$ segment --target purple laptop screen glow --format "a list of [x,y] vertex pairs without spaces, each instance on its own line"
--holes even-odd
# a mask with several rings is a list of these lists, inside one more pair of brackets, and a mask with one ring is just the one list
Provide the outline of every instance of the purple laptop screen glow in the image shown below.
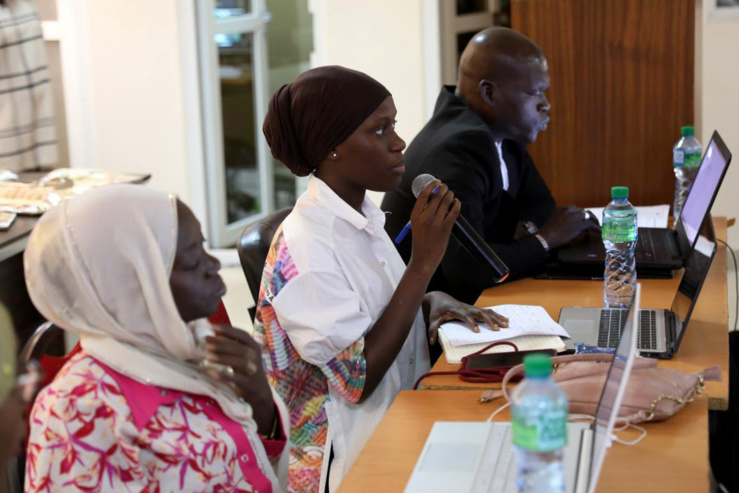
[[679,219],[683,224],[686,235],[691,245],[694,243],[714,194],[722,175],[726,164],[725,160],[712,139],[707,149],[700,168],[683,208]]

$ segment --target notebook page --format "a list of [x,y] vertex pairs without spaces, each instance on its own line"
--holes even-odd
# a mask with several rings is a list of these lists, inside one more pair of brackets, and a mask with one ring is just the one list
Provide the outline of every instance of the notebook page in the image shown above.
[[[546,349],[554,349],[558,351],[562,351],[566,348],[565,344],[559,336],[521,336],[507,340],[516,344],[520,351]],[[479,351],[485,348],[490,343],[475,344],[455,347],[450,344],[441,330],[439,334],[445,358],[449,364],[461,364],[462,358],[468,355]],[[509,345],[501,345],[490,349],[484,353],[497,353],[514,351]]]
[[509,305],[500,305],[488,308],[509,319],[509,327],[494,331],[490,329],[484,324],[478,324],[479,333],[472,332],[468,327],[458,322],[449,322],[442,325],[439,331],[444,333],[449,343],[453,346],[461,346],[473,344],[489,344],[496,341],[507,340],[516,337],[530,335],[539,335],[569,337],[564,328],[553,320],[542,306],[515,305]]

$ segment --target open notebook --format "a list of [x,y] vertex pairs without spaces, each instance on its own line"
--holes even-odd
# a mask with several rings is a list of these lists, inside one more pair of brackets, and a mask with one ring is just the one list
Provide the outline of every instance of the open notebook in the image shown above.
[[[520,350],[553,349],[560,351],[566,349],[561,337],[569,337],[564,328],[552,319],[543,307],[524,305],[499,305],[486,308],[493,310],[509,319],[509,327],[498,331],[493,331],[483,324],[479,324],[480,332],[475,334],[465,326],[455,322],[444,323],[439,330],[439,338],[448,364],[460,364],[463,357],[481,350],[493,342],[504,341],[514,342]],[[489,353],[506,352],[512,351],[512,347],[505,345],[500,345],[485,352]]]

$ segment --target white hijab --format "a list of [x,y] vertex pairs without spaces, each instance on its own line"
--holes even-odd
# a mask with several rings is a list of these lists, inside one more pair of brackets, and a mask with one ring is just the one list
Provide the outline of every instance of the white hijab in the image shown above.
[[[44,214],[32,232],[24,256],[25,277],[30,296],[35,306],[45,318],[64,329],[79,334],[82,347],[90,354],[115,370],[140,382],[157,386],[210,397],[217,401],[225,414],[243,426],[262,465],[270,463],[256,435],[257,426],[252,416],[251,406],[238,398],[231,388],[204,375],[190,361],[198,356],[194,334],[180,316],[172,295],[169,281],[177,245],[177,209],[175,196],[136,185],[114,185],[97,188],[64,202]],[[273,391],[286,435],[289,427],[287,410]],[[279,491],[271,467],[261,467]]]

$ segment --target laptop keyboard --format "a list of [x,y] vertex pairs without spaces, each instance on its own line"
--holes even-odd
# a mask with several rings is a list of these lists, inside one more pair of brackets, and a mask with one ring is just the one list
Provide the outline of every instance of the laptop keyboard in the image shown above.
[[636,243],[635,258],[647,259],[650,260],[655,258],[655,248],[654,241],[651,234],[645,233],[640,234]]
[[512,447],[512,427],[508,425],[503,426],[495,425],[492,431],[492,435],[486,446],[472,489],[472,493],[513,493],[517,492],[516,479],[517,470],[515,457]]
[[[487,440],[471,487],[468,491],[472,493],[517,493],[518,489],[516,485],[517,475],[517,461],[512,442],[512,428],[511,423],[495,423]],[[579,481],[587,480],[589,472],[591,466],[589,460],[585,466],[588,471],[578,471],[578,466],[580,462],[579,455],[585,451],[590,458],[590,447],[583,448],[584,441],[592,442],[592,431],[590,426],[580,423],[568,423],[568,442],[564,450],[565,460],[565,475],[568,486],[567,491],[580,491],[577,486]]]
[[640,310],[640,328],[637,340],[637,347],[641,349],[657,349],[657,336],[656,325],[657,314],[655,310]]
[[[601,311],[600,325],[598,337],[598,347],[616,348],[618,344],[622,329],[626,321],[628,310],[612,309],[614,310],[605,309]],[[656,328],[657,312],[654,310],[640,310],[640,325],[637,337],[637,347],[641,350],[657,349],[657,342]]]

